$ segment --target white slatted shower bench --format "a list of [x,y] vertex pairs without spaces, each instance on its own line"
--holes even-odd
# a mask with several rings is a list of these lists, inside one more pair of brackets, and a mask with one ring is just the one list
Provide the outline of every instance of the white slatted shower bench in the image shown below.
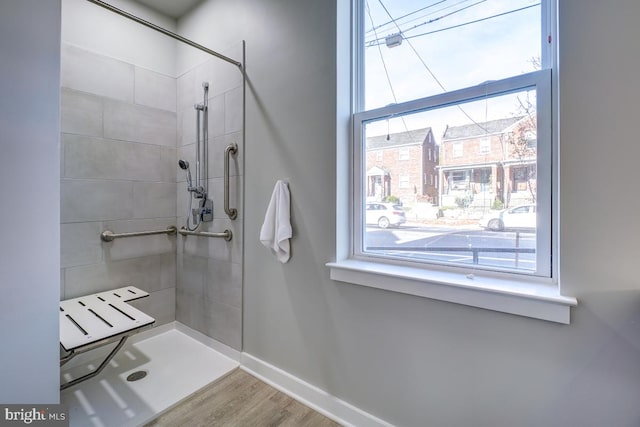
[[71,299],[60,302],[60,343],[65,355],[60,358],[60,366],[64,365],[77,355],[118,341],[118,343],[111,351],[97,369],[85,375],[60,385],[62,390],[98,375],[122,347],[128,337],[154,325],[155,319],[151,317],[126,302],[146,297],[148,293],[132,286],[127,286],[113,290]]

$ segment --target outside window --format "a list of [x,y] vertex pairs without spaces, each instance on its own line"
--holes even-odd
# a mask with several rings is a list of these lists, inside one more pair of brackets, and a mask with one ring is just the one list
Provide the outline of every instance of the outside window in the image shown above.
[[461,142],[455,142],[453,145],[453,157],[458,158],[463,156],[463,143]]
[[483,154],[489,154],[491,150],[490,138],[483,138],[480,142],[480,153]]
[[[554,171],[553,162],[551,71],[553,63],[552,0],[488,0],[476,2],[453,0],[354,0],[356,4],[356,110],[353,116],[353,150],[354,156],[352,235],[352,258],[386,264],[409,265],[424,269],[454,267],[463,272],[489,272],[508,277],[514,274],[552,278],[551,188]],[[404,160],[402,170],[392,161],[371,163],[365,153],[380,145],[381,138],[390,141],[421,141],[424,150],[399,150],[399,158]],[[393,200],[396,208],[411,213],[406,222],[397,222],[393,228],[381,228],[376,221],[363,221],[369,205]],[[436,172],[422,186],[411,186],[406,171],[410,168],[426,177],[426,169]],[[380,186],[386,191],[371,191],[374,176],[381,177]],[[399,177],[397,185],[384,181],[386,175]]]

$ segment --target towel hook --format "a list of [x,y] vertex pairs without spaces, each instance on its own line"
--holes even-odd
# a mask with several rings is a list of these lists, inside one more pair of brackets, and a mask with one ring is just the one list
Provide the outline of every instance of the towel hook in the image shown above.
[[230,168],[229,166],[230,156],[236,154],[238,150],[238,147],[236,143],[232,143],[227,146],[225,150],[224,161],[224,210],[231,220],[235,220],[237,217],[237,209],[229,207],[230,179]]

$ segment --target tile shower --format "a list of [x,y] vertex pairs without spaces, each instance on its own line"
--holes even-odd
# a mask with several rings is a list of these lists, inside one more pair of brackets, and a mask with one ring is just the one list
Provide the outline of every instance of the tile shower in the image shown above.
[[[150,293],[150,297],[135,303],[137,307],[156,318],[156,325],[177,321],[237,350],[241,350],[242,288],[242,240],[243,80],[239,70],[212,57],[176,77],[160,73],[63,42],[62,51],[61,198],[61,297],[66,299],[132,284]],[[219,231],[230,229],[233,233],[233,241],[204,237],[159,235],[122,239],[107,243],[101,242],[99,233],[108,228],[118,233],[149,230],[161,230],[173,225],[179,228],[185,223],[188,204],[185,173],[177,167],[177,158],[193,161],[195,153],[195,111],[192,105],[202,100],[202,81],[209,81],[209,191],[214,203],[214,221],[202,224],[198,231]],[[223,211],[223,155],[225,147],[232,142],[238,144],[240,150],[230,163],[230,204],[239,210],[238,220],[230,221]],[[242,48],[239,42],[228,54],[241,57]]]

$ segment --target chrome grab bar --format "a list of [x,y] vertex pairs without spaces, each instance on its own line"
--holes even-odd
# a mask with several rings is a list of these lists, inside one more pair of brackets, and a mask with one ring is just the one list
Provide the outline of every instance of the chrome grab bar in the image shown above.
[[150,231],[138,232],[116,233],[110,230],[103,231],[100,235],[102,241],[106,242],[110,242],[118,238],[130,237],[145,236],[161,234],[175,235],[178,229],[174,226],[170,226],[165,230]]
[[230,170],[229,163],[230,155],[234,155],[238,152],[238,147],[236,143],[232,143],[227,146],[225,150],[224,161],[224,212],[228,215],[230,219],[235,220],[237,217],[237,209],[229,207],[230,190],[229,188],[230,174]]
[[183,227],[178,231],[182,236],[191,235],[204,237],[223,238],[227,241],[232,241],[232,234],[231,230],[225,230],[222,232],[204,232],[190,231]]

